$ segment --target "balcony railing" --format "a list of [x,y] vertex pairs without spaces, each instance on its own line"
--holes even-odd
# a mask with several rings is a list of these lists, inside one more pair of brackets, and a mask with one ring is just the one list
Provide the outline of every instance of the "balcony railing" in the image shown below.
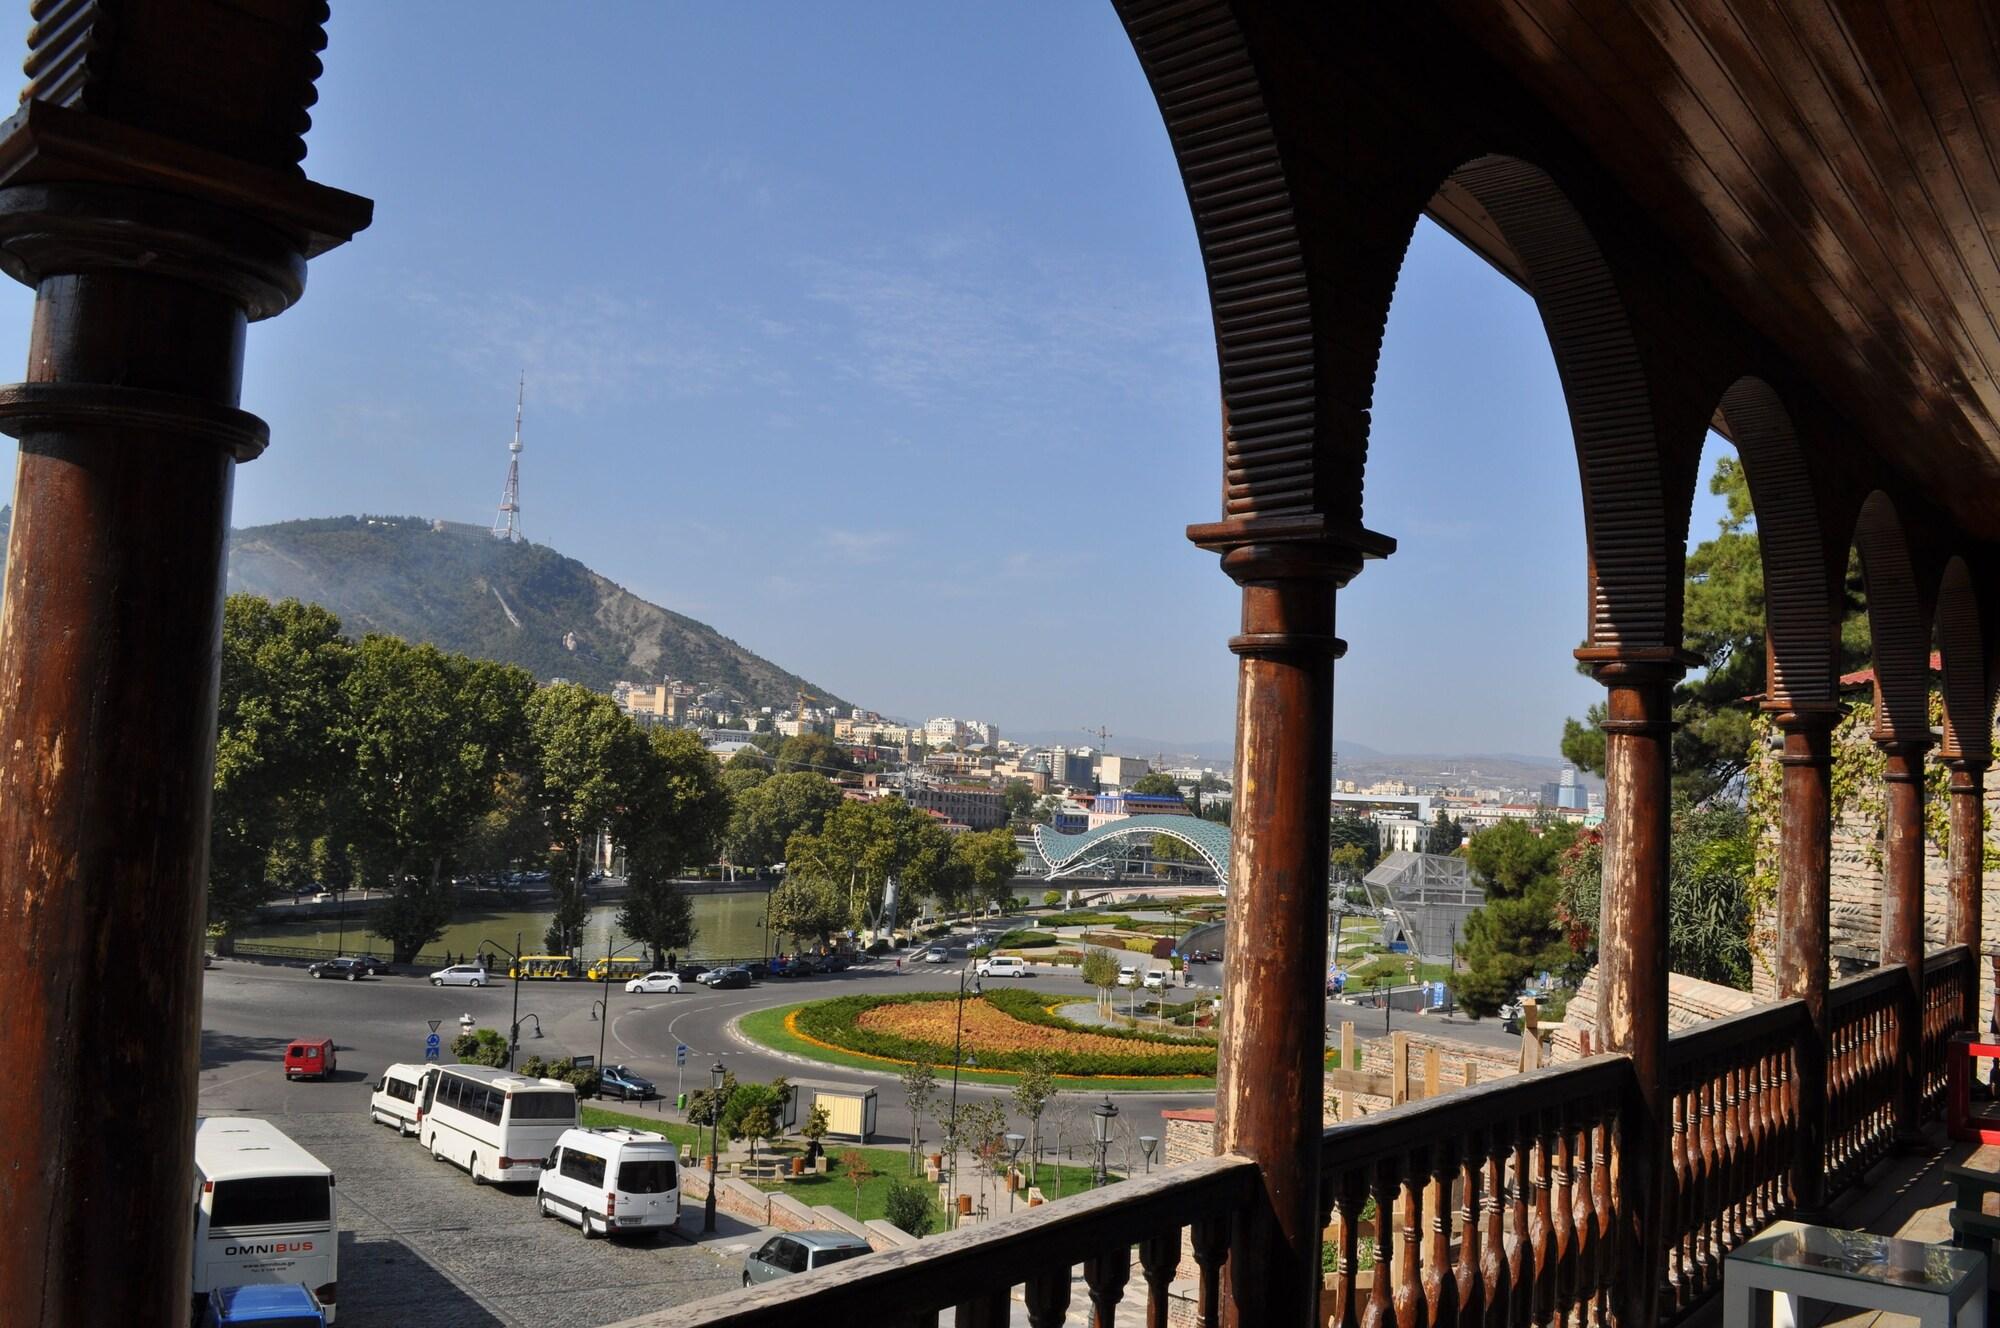
[[[1556,1323],[1605,1317],[1628,1265],[1617,1248],[1626,1136],[1637,1088],[1628,1058],[1610,1054],[1502,1080],[1328,1127],[1323,1138],[1320,1201],[1335,1252],[1323,1307],[1336,1324]],[[946,1308],[960,1325],[1003,1324],[1016,1286],[1036,1327],[1063,1321],[1077,1264],[1102,1323],[1125,1297],[1136,1252],[1150,1326],[1167,1324],[1169,1287],[1189,1255],[1198,1323],[1213,1325],[1229,1244],[1259,1187],[1254,1163],[1224,1155],[1183,1165],[819,1272],[633,1320],[623,1328],[859,1322],[933,1327]],[[1790,999],[1674,1035],[1663,1062],[1664,1171],[1657,1239],[1663,1316],[1677,1318],[1718,1289],[1727,1252],[1793,1206],[1800,1120],[1798,1058],[1809,1029],[1805,1003]],[[1894,1133],[1896,1040],[1902,1020],[1919,1008],[1900,965],[1834,983],[1828,994],[1826,1194],[1846,1188],[1887,1151]],[[1966,1025],[1973,958],[1962,946],[1928,961],[1923,1016],[1926,1073],[1941,1072],[1947,1039]]]
[[1956,1032],[1970,1028],[1976,1021],[1977,976],[1974,957],[1969,947],[1957,946],[1928,955],[1925,960],[1922,1017],[1922,1043],[1923,1101],[1926,1115],[1942,1110],[1948,1081],[1947,1050],[1950,1037]]

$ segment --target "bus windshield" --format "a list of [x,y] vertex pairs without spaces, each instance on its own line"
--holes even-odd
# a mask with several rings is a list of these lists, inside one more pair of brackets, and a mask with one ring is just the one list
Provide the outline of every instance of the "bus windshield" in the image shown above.
[[326,1175],[261,1177],[216,1182],[210,1208],[211,1228],[229,1228],[328,1221],[331,1213],[330,1185]]

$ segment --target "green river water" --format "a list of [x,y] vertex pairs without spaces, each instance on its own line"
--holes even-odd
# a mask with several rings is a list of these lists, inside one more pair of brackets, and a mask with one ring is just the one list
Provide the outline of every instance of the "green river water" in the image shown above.
[[[764,922],[767,895],[760,891],[696,895],[692,899],[697,936],[687,952],[690,957],[746,957],[765,953]],[[424,947],[424,955],[475,952],[487,941],[512,951],[520,932],[523,954],[541,952],[550,911],[503,911],[499,908],[474,906],[463,909],[447,928],[443,938]],[[387,942],[367,935],[365,917],[351,913],[344,927],[331,915],[296,923],[257,923],[238,933],[239,941],[272,943],[337,953],[388,952]],[[613,924],[618,907],[615,903],[592,908],[586,928],[585,958],[604,954],[607,934],[614,950],[628,940]]]

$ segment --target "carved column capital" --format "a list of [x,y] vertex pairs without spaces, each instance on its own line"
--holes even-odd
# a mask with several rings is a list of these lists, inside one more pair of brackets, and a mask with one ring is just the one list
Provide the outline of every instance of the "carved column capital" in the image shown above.
[[1243,589],[1243,630],[1228,643],[1238,656],[1308,654],[1335,660],[1345,653],[1345,643],[1334,634],[1334,594],[1357,574],[1366,560],[1386,556],[1396,548],[1394,540],[1363,528],[1330,526],[1322,517],[1308,517],[1235,520],[1189,526],[1188,538],[1200,547],[1220,555],[1223,571]]
[[1922,784],[1924,758],[1934,745],[1931,737],[1908,738],[1891,735],[1876,734],[1875,740],[1885,757],[1883,777],[1886,782]]
[[1671,688],[1692,668],[1704,663],[1701,657],[1673,647],[1586,646],[1578,648],[1573,655],[1588,667],[1593,678],[1608,689],[1607,706],[1602,728],[1606,733],[1663,737],[1673,729]]
[[1773,725],[1783,736],[1783,746],[1779,760],[1782,765],[1830,768],[1833,760],[1831,736],[1844,714],[1837,702],[1800,703],[1781,702],[1765,705],[1765,712]]

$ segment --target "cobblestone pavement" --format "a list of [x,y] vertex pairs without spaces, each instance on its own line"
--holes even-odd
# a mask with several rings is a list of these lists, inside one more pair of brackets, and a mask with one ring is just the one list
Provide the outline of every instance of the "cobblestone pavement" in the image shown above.
[[[499,1324],[528,1328],[590,1328],[715,1294],[740,1284],[740,1258],[724,1261],[738,1241],[711,1252],[672,1236],[652,1240],[584,1240],[572,1225],[540,1218],[531,1188],[476,1187],[461,1170],[430,1160],[412,1139],[402,1139],[358,1114],[326,1113],[280,1117],[273,1122],[335,1171],[341,1231],[338,1275],[340,1328],[487,1328]],[[699,1230],[698,1209],[681,1220],[688,1231]]]

